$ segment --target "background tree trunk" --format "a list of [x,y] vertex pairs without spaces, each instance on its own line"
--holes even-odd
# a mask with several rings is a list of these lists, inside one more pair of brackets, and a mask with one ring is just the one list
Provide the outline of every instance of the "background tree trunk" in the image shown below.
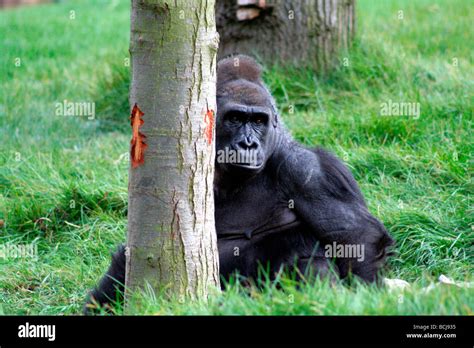
[[355,0],[304,0],[300,1],[282,0],[216,0],[216,13],[217,29],[220,35],[219,58],[230,54],[239,53],[255,56],[267,64],[279,62],[315,67],[320,70],[325,70],[337,60],[337,50],[348,48],[354,34],[355,24]]
[[216,61],[218,38],[215,27],[214,0],[195,1],[132,0],[130,49],[132,66],[132,78],[129,104],[138,106],[144,114],[140,132],[144,134],[147,147],[144,153],[144,163],[135,168],[131,167],[129,173],[128,238],[126,277],[126,299],[131,291],[148,283],[156,290],[166,287],[167,292],[192,297],[206,297],[210,287],[218,287],[219,281],[217,248],[214,217],[213,184],[215,151],[214,146],[213,122],[206,114],[207,108],[215,110]]

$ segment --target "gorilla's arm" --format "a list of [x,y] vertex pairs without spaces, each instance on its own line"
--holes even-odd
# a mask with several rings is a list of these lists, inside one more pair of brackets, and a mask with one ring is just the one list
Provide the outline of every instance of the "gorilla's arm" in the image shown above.
[[331,154],[321,149],[311,151],[293,143],[290,147],[289,155],[284,161],[279,174],[285,184],[288,198],[294,200],[295,211],[313,230],[323,247],[334,242],[343,245],[364,245],[364,259],[360,261],[355,258],[336,258],[341,277],[345,277],[349,271],[367,281],[375,281],[378,269],[383,265],[387,247],[393,244],[393,240],[389,235],[382,223],[370,214],[355,180],[349,171],[341,161]]
[[98,286],[89,294],[84,307],[84,314],[88,315],[97,312],[98,307],[110,304],[116,301],[119,303],[123,301],[123,295],[125,279],[125,268],[126,264],[125,249],[125,245],[120,245],[112,257],[112,262],[107,272],[100,281]]

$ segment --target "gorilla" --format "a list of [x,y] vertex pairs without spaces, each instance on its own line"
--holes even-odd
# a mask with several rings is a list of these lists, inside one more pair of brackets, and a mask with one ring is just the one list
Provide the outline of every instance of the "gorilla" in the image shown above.
[[[370,214],[360,190],[351,173],[339,159],[321,148],[308,149],[295,142],[282,124],[273,98],[262,80],[260,67],[251,57],[238,55],[223,59],[217,64],[216,161],[214,183],[215,217],[221,277],[227,281],[231,275],[238,273],[241,279],[257,279],[262,265],[272,278],[283,269],[296,271],[300,278],[308,279],[312,276],[346,278],[350,273],[366,282],[377,282],[379,270],[383,265],[393,240],[381,222]],[[86,314],[92,303],[103,306],[120,297],[125,279],[125,249],[122,245],[113,256],[111,266],[97,288],[89,294]]]

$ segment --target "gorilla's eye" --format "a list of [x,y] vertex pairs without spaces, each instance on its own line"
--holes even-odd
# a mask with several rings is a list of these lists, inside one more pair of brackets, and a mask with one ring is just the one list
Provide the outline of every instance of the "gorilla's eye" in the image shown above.
[[261,124],[265,124],[267,122],[268,116],[264,114],[257,114],[252,117],[252,122],[259,125]]
[[245,121],[246,117],[247,116],[243,113],[234,111],[231,111],[225,114],[225,120],[227,120],[233,123],[242,123]]

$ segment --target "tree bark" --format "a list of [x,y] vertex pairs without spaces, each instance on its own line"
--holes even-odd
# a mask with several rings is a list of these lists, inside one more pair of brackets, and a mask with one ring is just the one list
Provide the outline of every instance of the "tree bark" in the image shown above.
[[219,288],[218,258],[214,216],[213,185],[215,151],[212,114],[208,110],[215,110],[216,61],[218,38],[215,27],[214,0],[193,1],[132,0],[130,49],[132,66],[132,77],[130,93],[130,106],[136,105],[143,113],[143,123],[139,129],[147,146],[144,152],[143,164],[129,167],[129,182],[128,231],[126,277],[126,300],[134,289],[143,288],[147,282],[157,291],[166,289],[166,293],[195,298],[205,298],[210,288]]
[[319,70],[326,70],[337,61],[337,52],[342,49],[347,49],[354,34],[355,24],[355,0],[304,0],[300,1],[282,0],[216,0],[216,13],[217,29],[220,35],[219,58],[238,53],[251,55],[256,57],[266,64],[280,63],[314,67]]

